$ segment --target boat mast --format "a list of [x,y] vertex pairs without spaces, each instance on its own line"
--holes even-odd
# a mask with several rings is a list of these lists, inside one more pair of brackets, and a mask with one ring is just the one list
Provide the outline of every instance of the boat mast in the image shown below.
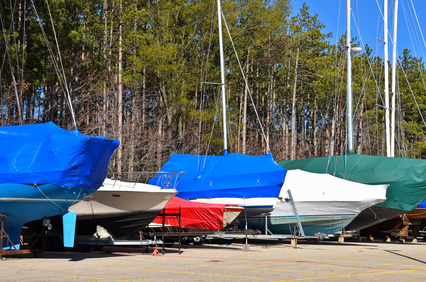
[[226,115],[226,110],[225,89],[225,72],[224,63],[223,44],[222,33],[221,12],[221,5],[220,0],[217,0],[218,20],[219,38],[220,58],[221,80],[222,105],[223,119],[224,151],[225,156],[227,153],[227,129],[226,124],[227,120]]
[[351,66],[351,31],[350,20],[351,0],[346,0],[346,26],[347,32],[346,30],[347,36],[346,40],[347,56],[347,109],[348,143],[348,154],[354,154],[353,143],[353,137],[352,114],[352,87],[351,83],[352,79]]
[[393,39],[392,43],[393,47],[392,54],[392,96],[391,119],[391,133],[390,156],[393,157],[395,156],[395,110],[396,88],[396,64],[397,66],[396,57],[396,51],[397,33],[397,29],[398,7],[398,0],[394,0],[395,5],[394,6],[394,17],[393,22],[394,20],[393,33]]
[[385,83],[384,81],[385,90],[384,88],[385,94],[385,121],[386,137],[386,141],[387,157],[391,157],[390,138],[390,133],[389,100],[389,84],[388,79],[389,69],[388,62],[389,58],[388,57],[388,1],[384,0],[384,75]]

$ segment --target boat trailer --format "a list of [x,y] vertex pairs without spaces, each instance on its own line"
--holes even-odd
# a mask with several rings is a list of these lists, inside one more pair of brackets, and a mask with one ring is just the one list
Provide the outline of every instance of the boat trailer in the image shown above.
[[304,232],[302,224],[292,195],[290,190],[287,191],[289,198],[289,202],[291,205],[293,213],[296,219],[296,227],[292,234],[282,235],[281,234],[277,235],[269,231],[268,226],[268,219],[269,213],[262,214],[265,218],[265,227],[264,234],[253,234],[247,230],[240,234],[235,233],[233,234],[225,233],[227,232],[216,233],[212,235],[207,235],[206,238],[211,240],[218,239],[230,240],[235,239],[245,239],[246,241],[244,250],[248,251],[248,239],[273,240],[291,240],[291,245],[297,249],[297,240],[301,239],[306,240],[313,240],[316,242],[321,240],[328,239],[328,236],[322,233],[318,233],[313,236],[306,236]]

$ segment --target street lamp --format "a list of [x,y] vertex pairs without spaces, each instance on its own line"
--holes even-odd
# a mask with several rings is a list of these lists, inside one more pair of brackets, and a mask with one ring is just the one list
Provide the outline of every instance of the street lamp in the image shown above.
[[360,47],[354,47],[352,48],[351,49],[351,53],[353,54],[357,54],[361,52],[362,50],[362,48]]

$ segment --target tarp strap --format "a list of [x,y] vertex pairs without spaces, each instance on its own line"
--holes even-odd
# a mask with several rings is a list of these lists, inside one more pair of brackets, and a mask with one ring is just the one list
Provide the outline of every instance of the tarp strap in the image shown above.
[[374,214],[375,218],[379,220],[380,222],[384,222],[383,221],[374,211],[370,206],[369,209],[373,214]]
[[61,210],[62,210],[62,212],[66,211],[59,205],[54,201],[51,199],[45,194],[43,192],[38,186],[37,184],[33,184],[34,186],[35,187],[36,187],[45,198],[49,200]]

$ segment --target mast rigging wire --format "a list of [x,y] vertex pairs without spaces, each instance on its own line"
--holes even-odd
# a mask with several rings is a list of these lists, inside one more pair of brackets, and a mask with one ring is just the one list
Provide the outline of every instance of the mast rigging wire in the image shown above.
[[[426,129],[426,123],[417,101],[409,81],[406,73],[404,69],[403,68],[401,60],[400,61],[399,56],[397,56],[397,60],[400,67],[404,75],[409,88],[415,103],[418,111],[425,127]],[[425,42],[424,39],[420,26],[419,26],[423,41],[424,42]],[[414,6],[412,6],[413,8],[416,19],[417,19],[417,15],[415,11]],[[393,43],[393,39],[391,35],[389,34],[392,45]],[[383,14],[379,6],[380,13],[383,20]],[[377,6],[378,4],[377,0],[376,0]],[[422,79],[423,81],[423,77],[422,75]],[[412,5],[412,0],[411,3]],[[418,19],[417,22],[418,24]],[[426,42],[425,45],[426,47]]]
[[[8,59],[9,65],[11,70],[11,74],[13,82],[14,91],[17,103],[18,112],[20,124],[22,125],[23,123],[23,119],[20,102],[20,97],[17,90],[17,85],[15,77],[12,70],[13,70],[12,66],[11,57],[9,49],[9,46],[7,38],[7,34],[5,33],[6,29],[5,30],[3,18],[0,14],[0,21],[3,32],[3,35],[5,39],[5,43],[6,55]],[[9,27],[15,31],[14,26],[13,22],[14,22],[13,16],[15,8],[16,7],[13,7],[12,12],[11,27]],[[9,33],[10,35],[10,31],[9,29]],[[19,71],[18,69],[18,73],[19,75]],[[17,51],[18,50],[14,51],[17,52]]]
[[265,143],[267,145],[267,149],[270,154],[271,152],[268,140],[266,139],[266,135],[264,131],[264,129],[260,121],[260,118],[253,99],[252,94],[243,70],[234,44],[228,27],[223,11],[221,11],[221,14],[227,31],[238,63],[244,82],[247,89],[257,118],[260,126]]
[[67,102],[70,109],[71,114],[75,130],[77,130],[77,127],[73,108],[72,104],[71,97],[66,79],[66,76],[64,71],[64,67],[63,67],[61,54],[59,49],[59,45],[57,39],[56,33],[53,22],[48,1],[46,0],[46,2],[54,35],[56,45],[58,53],[59,60],[61,65],[61,69],[59,69],[58,63],[54,56],[54,54],[49,42],[36,8],[33,0],[31,0],[32,5],[39,23],[43,35],[54,66],[60,83],[62,89],[67,98]]

